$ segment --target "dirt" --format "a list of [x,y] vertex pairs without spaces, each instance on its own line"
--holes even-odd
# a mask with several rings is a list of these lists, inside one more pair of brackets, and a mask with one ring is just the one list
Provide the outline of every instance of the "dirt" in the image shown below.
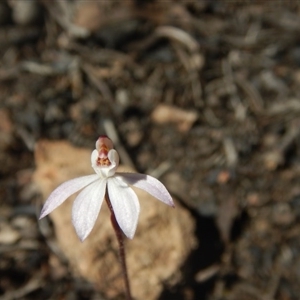
[[50,225],[47,232],[41,231],[37,219],[42,202],[41,195],[31,181],[35,168],[33,152],[36,143],[42,139],[70,141],[73,145],[93,149],[97,136],[104,134],[118,137],[117,149],[120,153],[122,163],[159,178],[184,206],[189,209],[197,223],[196,234],[199,246],[189,257],[181,268],[182,281],[175,286],[166,286],[159,299],[185,299],[230,300],[275,299],[282,300],[299,299],[299,292],[300,144],[300,50],[299,45],[300,7],[297,1],[84,1],[30,1],[25,9],[19,1],[1,1],[0,6],[0,219],[0,299],[105,299],[91,284],[73,274],[66,261],[53,253],[49,244],[50,238],[56,240]]

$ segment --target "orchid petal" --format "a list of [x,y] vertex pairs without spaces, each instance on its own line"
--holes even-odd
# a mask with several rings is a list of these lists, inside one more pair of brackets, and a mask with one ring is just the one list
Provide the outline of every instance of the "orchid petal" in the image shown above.
[[108,192],[109,196],[117,222],[120,227],[124,233],[128,238],[132,239],[135,233],[137,225],[140,208],[138,198],[134,191],[123,181],[121,177],[117,178],[113,177],[108,179]]
[[96,168],[98,168],[97,163],[96,164],[98,156],[98,152],[96,149],[92,151],[91,158],[91,164],[95,171],[97,173],[95,169]]
[[73,204],[72,211],[72,221],[79,239],[82,241],[89,235],[93,228],[99,213],[104,197],[106,189],[106,179],[100,179],[83,189],[76,198]]
[[118,152],[114,149],[111,149],[108,153],[108,158],[111,163],[110,169],[107,175],[109,177],[114,175],[119,165],[119,156]]
[[160,181],[153,177],[145,174],[133,173],[116,173],[115,177],[117,178],[121,177],[124,181],[133,186],[141,189],[147,192],[159,200],[166,204],[170,206],[175,207],[173,200],[170,194],[166,188]]
[[77,178],[67,181],[62,184],[53,191],[48,198],[45,203],[42,209],[39,219],[43,218],[44,217],[50,213],[56,208],[60,205],[69,197],[80,190],[93,182],[99,178],[100,177],[96,174],[92,174],[94,175],[90,175]]

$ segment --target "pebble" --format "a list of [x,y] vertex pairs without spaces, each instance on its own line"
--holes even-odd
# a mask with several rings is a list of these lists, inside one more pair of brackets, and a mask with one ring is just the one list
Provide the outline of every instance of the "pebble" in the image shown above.
[[285,203],[279,203],[273,206],[272,217],[273,222],[277,225],[286,226],[291,225],[292,223],[295,219],[295,215],[292,210],[289,204]]
[[188,132],[191,128],[194,123],[197,119],[198,115],[196,111],[188,111],[171,105],[159,104],[154,110],[151,115],[151,119],[154,123],[159,124],[167,124],[172,123],[176,124],[177,127],[180,132]]
[[35,0],[17,1],[12,0],[9,2],[11,6],[13,11],[12,13],[12,17],[15,23],[19,25],[28,25],[33,24],[39,21],[41,17],[41,8],[39,4]]
[[16,243],[21,237],[19,232],[7,224],[3,224],[5,225],[0,226],[0,244],[9,245]]
[[77,9],[75,13],[74,20],[74,24],[92,31],[99,29],[103,22],[103,13],[99,7],[99,3],[91,1],[78,1],[77,4]]

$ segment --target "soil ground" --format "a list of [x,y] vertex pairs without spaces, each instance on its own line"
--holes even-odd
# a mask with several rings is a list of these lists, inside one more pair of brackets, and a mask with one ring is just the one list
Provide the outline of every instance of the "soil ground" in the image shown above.
[[[66,139],[77,145],[93,149],[96,138],[102,134],[117,134],[124,151],[121,158],[125,164],[131,164],[141,172],[155,174],[182,203],[192,212],[197,224],[199,247],[190,257],[182,269],[183,281],[177,286],[165,290],[159,299],[252,300],[300,300],[300,89],[300,6],[298,1],[227,1],[223,0],[133,1],[42,1],[0,1],[0,273],[0,299],[104,299],[90,284],[81,279],[75,278],[65,262],[50,261],[47,234],[40,232],[37,219],[40,197],[31,182],[34,165],[33,151],[36,141],[43,139],[59,140]],[[55,264],[59,264],[64,278],[50,271]]]

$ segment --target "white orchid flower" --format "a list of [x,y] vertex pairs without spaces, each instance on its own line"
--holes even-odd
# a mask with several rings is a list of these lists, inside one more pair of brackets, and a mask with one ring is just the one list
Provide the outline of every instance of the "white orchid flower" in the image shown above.
[[108,192],[108,196],[116,219],[119,226],[127,237],[132,239],[136,230],[140,208],[138,197],[129,185],[142,189],[167,205],[174,207],[173,199],[163,184],[155,178],[148,175],[136,173],[122,173],[116,172],[119,162],[119,156],[117,152],[113,147],[112,141],[107,136],[100,136],[96,143],[96,148],[91,155],[91,162],[96,174],[81,177],[70,180],[62,184],[54,190],[46,201],[41,212],[40,219],[44,217],[50,213],[65,201],[69,197],[73,194],[81,190],[74,201],[72,209],[72,221],[79,239],[82,241],[87,238],[93,228],[101,208],[106,192]]

